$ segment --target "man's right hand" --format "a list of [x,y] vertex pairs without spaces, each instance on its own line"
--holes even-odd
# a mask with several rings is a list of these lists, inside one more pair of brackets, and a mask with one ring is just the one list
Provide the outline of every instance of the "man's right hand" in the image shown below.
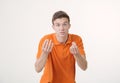
[[42,47],[42,52],[46,54],[48,54],[52,51],[53,45],[53,44],[52,40],[46,39],[43,44]]
[[52,50],[53,46],[53,44],[52,40],[50,40],[46,39],[43,44],[42,47],[42,53],[40,58],[36,60],[35,64],[35,68],[37,72],[43,71],[42,70],[44,66],[45,66],[48,55]]

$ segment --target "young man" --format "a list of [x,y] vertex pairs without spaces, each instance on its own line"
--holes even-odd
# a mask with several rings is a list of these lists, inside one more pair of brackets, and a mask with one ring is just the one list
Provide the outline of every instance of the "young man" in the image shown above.
[[44,72],[40,81],[40,83],[75,83],[75,63],[76,61],[78,65],[82,70],[86,70],[87,68],[87,63],[86,59],[83,45],[82,40],[80,36],[74,34],[70,34],[69,31],[71,25],[70,24],[70,19],[68,15],[63,11],[58,11],[54,13],[52,20],[52,28],[54,29],[55,33],[52,33],[44,36],[41,40],[38,47],[37,58],[36,62],[35,63],[35,68],[37,72],[41,72],[44,67]]

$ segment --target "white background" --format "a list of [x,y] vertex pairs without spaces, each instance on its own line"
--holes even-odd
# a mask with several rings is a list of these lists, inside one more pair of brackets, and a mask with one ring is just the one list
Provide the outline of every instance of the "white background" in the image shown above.
[[70,15],[71,19],[71,26],[70,33],[78,34],[82,37],[86,53],[86,55],[88,63],[88,68],[86,71],[82,71],[77,65],[76,72],[76,79],[77,83],[120,83],[120,60],[119,62],[120,56],[120,1],[118,0],[0,0],[0,83],[39,83],[39,80],[42,74],[42,72],[38,74],[37,72],[36,74],[34,67],[34,63],[36,59],[36,54],[39,41],[42,36],[48,33],[54,32],[51,26],[52,25],[51,20],[53,13],[59,10],[63,10],[65,11]]

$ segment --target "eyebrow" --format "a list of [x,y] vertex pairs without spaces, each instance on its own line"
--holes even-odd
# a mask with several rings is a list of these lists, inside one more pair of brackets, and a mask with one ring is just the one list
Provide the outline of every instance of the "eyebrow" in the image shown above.
[[64,23],[70,23],[66,21],[65,21]]
[[[62,23],[70,23],[66,21],[64,22]],[[55,23],[58,24],[60,23]]]
[[[66,21],[62,23],[64,24],[68,23],[69,25],[69,21]],[[53,25],[56,24],[61,24],[57,22],[58,23],[54,23],[53,21]]]

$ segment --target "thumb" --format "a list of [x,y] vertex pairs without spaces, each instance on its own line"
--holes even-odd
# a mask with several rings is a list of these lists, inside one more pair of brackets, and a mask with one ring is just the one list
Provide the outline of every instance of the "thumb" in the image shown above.
[[76,45],[76,43],[74,42],[72,42],[72,45]]

